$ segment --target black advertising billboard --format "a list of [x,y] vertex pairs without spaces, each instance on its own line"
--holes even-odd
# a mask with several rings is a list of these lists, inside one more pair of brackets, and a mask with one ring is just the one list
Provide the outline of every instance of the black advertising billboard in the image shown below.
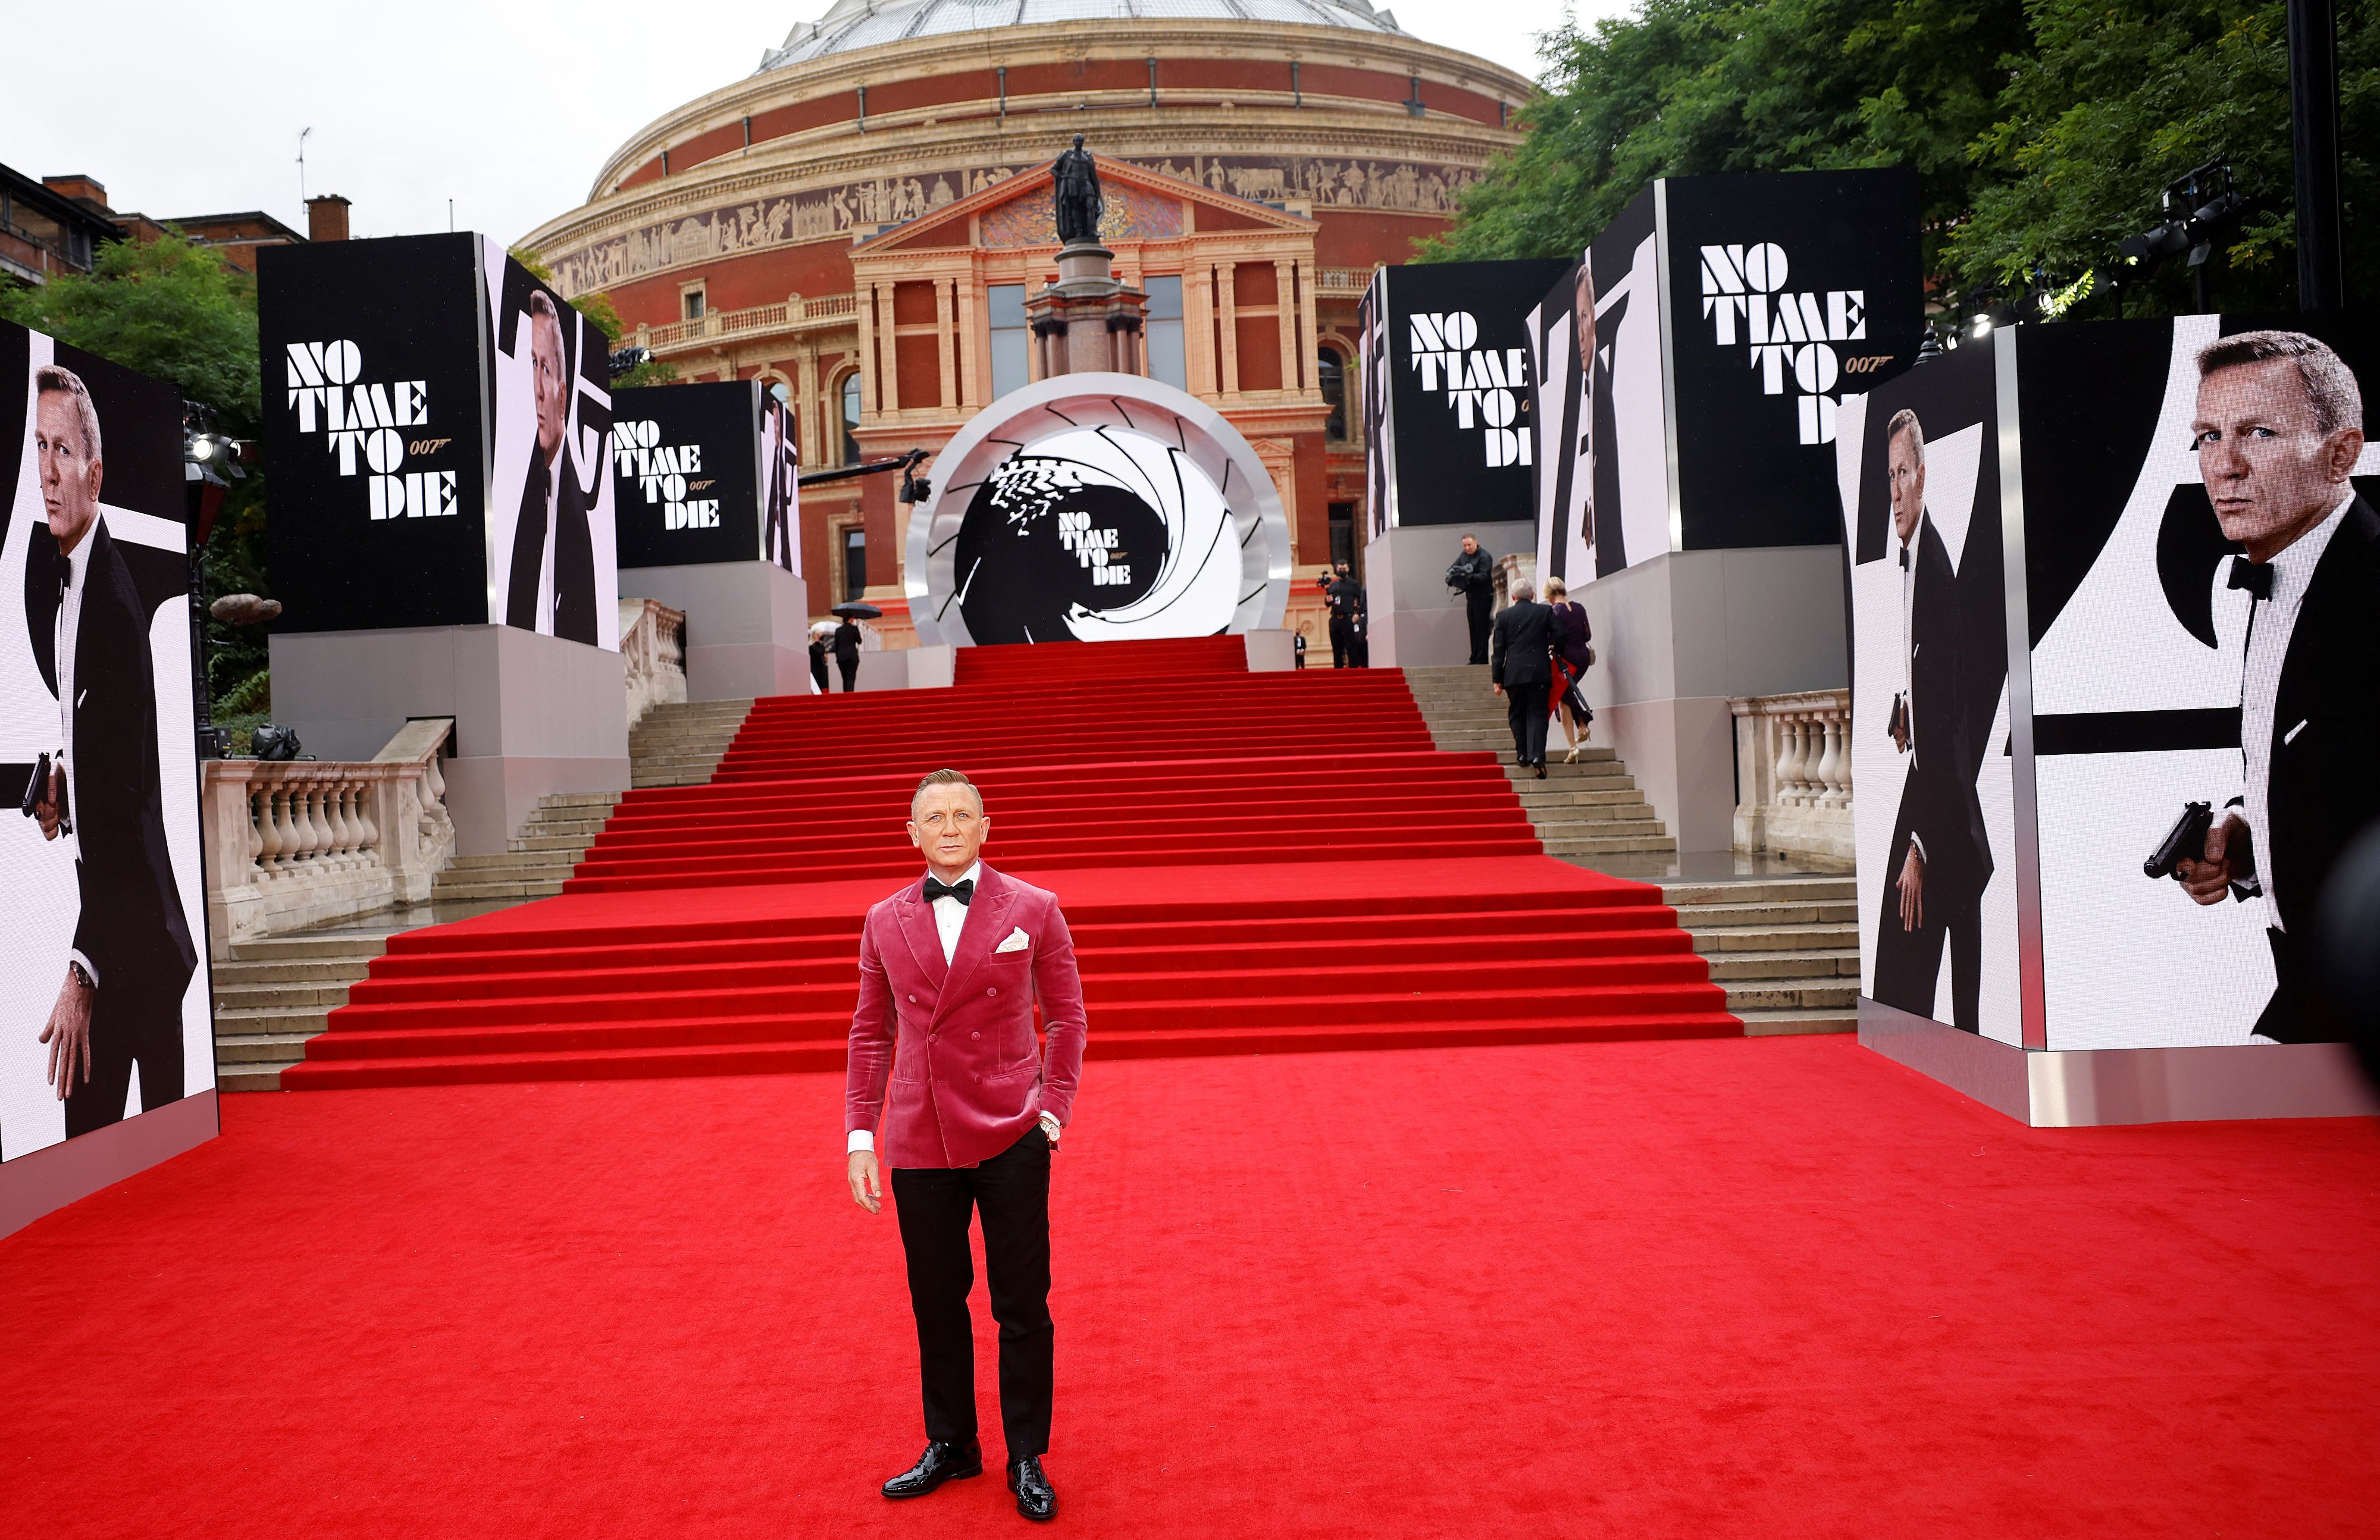
[[754,380],[632,388],[616,393],[613,462],[621,565],[628,568],[764,560],[795,572],[798,543],[792,518],[798,468],[784,408]]
[[616,556],[613,526],[607,339],[486,236],[451,234],[273,248],[260,256],[260,332],[266,373],[264,455],[273,491],[268,539],[283,630],[316,631],[498,623],[616,649]]
[[1658,180],[1597,235],[1561,289],[1540,301],[1532,333],[1544,353],[1560,326],[1577,360],[1560,418],[1536,413],[1540,570],[1576,582],[1675,551],[1831,543],[1840,529],[1832,449],[1841,395],[1890,377],[1913,361],[1923,325],[1916,183],[1912,173],[1881,169]]
[[1366,327],[1366,396],[1367,430],[1376,421],[1394,439],[1380,471],[1389,526],[1524,520],[1532,504],[1536,442],[1529,421],[1534,391],[1528,316],[1548,285],[1570,264],[1555,260],[1392,266],[1375,276],[1378,320]]
[[1923,322],[1918,184],[1914,171],[1883,169],[1743,176],[1671,178],[1657,186],[1662,239],[1670,261],[1670,362],[1683,550],[1830,543],[1839,533],[1833,443],[1840,396],[1895,374],[1915,359]]
[[[2332,315],[2218,316],[2008,328],[1846,405],[1840,442],[1853,566],[1853,755],[1864,927],[1863,966],[1872,998],[1915,1009],[1882,969],[1962,898],[1935,839],[1889,822],[1867,788],[1932,776],[1942,758],[1970,768],[1995,860],[1984,886],[1981,1031],[2033,1049],[2105,1049],[2335,1041],[2346,1034],[2308,952],[2325,919],[2321,898],[2338,855],[2372,817],[2372,767],[2380,746],[2380,454],[2370,445],[2363,384],[2380,372],[2380,349],[2368,324]],[[1925,613],[1954,587],[1963,633],[1954,682],[1925,660],[1940,642]],[[1915,539],[1904,541],[1871,504],[1888,505],[1895,479],[1923,492]],[[1980,661],[1998,616],[2006,688]],[[1979,397],[2017,403],[2018,433],[2008,436]],[[1902,917],[1897,899],[1913,864],[1923,915]],[[1931,1015],[1953,1020],[1947,976]],[[1957,383],[1969,398],[1962,410],[1936,401]]]
[[0,968],[13,986],[0,995],[0,1158],[10,1159],[212,1088],[213,1046],[203,945],[180,391],[4,321],[0,325],[0,591],[10,595],[10,621],[0,625]]

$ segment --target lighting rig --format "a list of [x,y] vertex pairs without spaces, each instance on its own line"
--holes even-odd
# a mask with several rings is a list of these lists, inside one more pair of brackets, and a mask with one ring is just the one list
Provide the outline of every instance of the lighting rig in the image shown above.
[[2123,268],[2144,269],[2186,250],[2194,285],[2195,309],[2204,314],[2208,309],[2206,268],[2218,235],[2238,222],[2247,206],[2245,196],[2237,191],[2228,159],[2217,156],[2168,183],[2161,199],[2162,220],[2151,228],[2123,240],[2119,248]]

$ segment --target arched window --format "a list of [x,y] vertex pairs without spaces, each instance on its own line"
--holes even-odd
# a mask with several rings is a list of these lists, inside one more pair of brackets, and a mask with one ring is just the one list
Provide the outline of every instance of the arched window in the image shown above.
[[862,381],[860,373],[856,370],[844,377],[840,391],[843,434],[843,464],[855,466],[863,458],[855,434],[862,414]]
[[1317,376],[1321,394],[1330,413],[1326,425],[1326,440],[1332,442],[1344,442],[1348,439],[1345,396],[1345,370],[1340,356],[1334,349],[1326,347],[1318,350]]

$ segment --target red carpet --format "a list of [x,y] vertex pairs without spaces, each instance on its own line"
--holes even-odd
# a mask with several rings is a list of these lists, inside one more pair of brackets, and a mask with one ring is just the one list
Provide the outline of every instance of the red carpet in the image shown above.
[[288,1088],[758,1073],[840,1067],[856,988],[856,936],[867,907],[923,869],[901,826],[917,777],[943,764],[964,768],[983,785],[993,829],[986,858],[1061,894],[1081,954],[1095,1058],[1741,1035],[1741,1027],[1656,889],[1549,860],[1492,755],[1438,753],[1401,674],[1388,670],[1248,674],[1238,637],[1174,642],[965,649],[950,690],[759,700],[709,785],[630,793],[557,900],[398,937],[281,1083]]
[[[1633,1540],[2370,1536],[2380,1476],[2380,1132],[2363,1120],[2029,1132],[1838,1037],[1164,1061],[1094,1065],[1055,1177],[1059,1534],[1183,1540],[1224,1536],[1626,1536]],[[809,1075],[227,1097],[226,1137],[0,1242],[0,1410],[10,1535],[625,1540],[1023,1535],[996,1474],[895,1509],[872,1492],[919,1447],[913,1351],[892,1217],[860,1215],[841,1193],[840,1077]]]

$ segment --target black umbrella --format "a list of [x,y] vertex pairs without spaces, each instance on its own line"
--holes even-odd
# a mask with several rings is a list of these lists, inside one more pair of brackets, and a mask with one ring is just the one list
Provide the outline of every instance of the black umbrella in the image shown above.
[[853,619],[874,619],[882,617],[882,611],[875,605],[858,601],[852,601],[835,605],[832,609],[831,613]]

